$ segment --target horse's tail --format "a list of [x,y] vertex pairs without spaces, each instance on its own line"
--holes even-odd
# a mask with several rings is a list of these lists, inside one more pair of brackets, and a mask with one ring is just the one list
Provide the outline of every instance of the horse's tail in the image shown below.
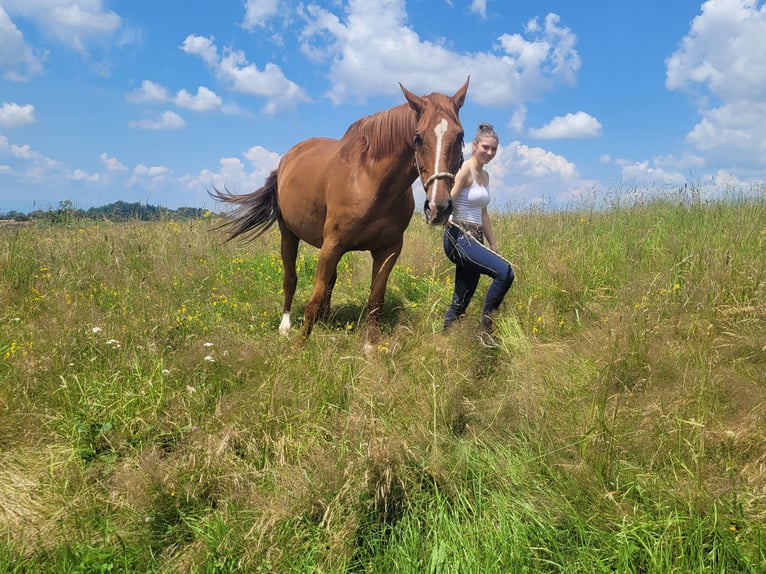
[[227,242],[241,235],[248,235],[250,240],[254,240],[268,230],[278,218],[279,213],[277,199],[277,170],[273,170],[262,187],[248,194],[238,195],[230,193],[226,190],[222,191],[214,188],[214,192],[209,192],[212,198],[220,202],[240,205],[232,213],[229,219],[217,227],[226,229],[228,233]]

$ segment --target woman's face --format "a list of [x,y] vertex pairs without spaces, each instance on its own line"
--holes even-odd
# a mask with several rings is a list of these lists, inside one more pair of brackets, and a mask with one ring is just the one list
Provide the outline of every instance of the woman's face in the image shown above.
[[498,143],[497,139],[491,136],[485,136],[476,141],[473,142],[473,149],[474,155],[481,164],[484,165],[490,162],[496,154],[498,147]]

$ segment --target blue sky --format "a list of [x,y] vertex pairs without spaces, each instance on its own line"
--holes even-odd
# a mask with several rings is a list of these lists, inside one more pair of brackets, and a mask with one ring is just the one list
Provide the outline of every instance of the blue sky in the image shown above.
[[534,204],[565,207],[584,197],[666,193],[689,183],[707,193],[731,189],[762,192],[766,171],[766,7],[754,0],[535,1],[503,0],[220,0],[213,2],[165,0],[0,0],[0,211],[45,209],[67,199],[83,209],[119,200],[165,206],[218,208],[204,191],[217,185],[242,194],[258,187],[291,145],[311,136],[339,137],[356,118],[405,102],[397,83],[417,93],[454,93],[470,74],[470,88],[460,118],[469,137],[482,120],[493,123],[501,138],[499,155],[490,165],[494,208],[521,208]]

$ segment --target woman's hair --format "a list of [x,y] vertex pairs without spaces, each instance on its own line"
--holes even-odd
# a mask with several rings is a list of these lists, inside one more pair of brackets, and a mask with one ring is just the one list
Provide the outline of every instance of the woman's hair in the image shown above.
[[480,123],[477,130],[474,140],[477,143],[482,139],[486,137],[492,137],[499,142],[499,139],[491,123]]

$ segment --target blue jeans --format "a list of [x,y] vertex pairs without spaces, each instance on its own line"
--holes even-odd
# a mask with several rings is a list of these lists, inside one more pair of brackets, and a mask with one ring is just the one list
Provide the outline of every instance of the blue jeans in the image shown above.
[[487,292],[484,304],[481,326],[483,330],[492,331],[492,315],[498,308],[514,280],[514,273],[510,263],[483,245],[483,236],[474,237],[452,225],[446,225],[443,238],[443,247],[446,255],[455,265],[454,291],[451,303],[446,313],[444,324],[445,329],[464,315],[477,287],[481,274],[492,277],[492,282]]

